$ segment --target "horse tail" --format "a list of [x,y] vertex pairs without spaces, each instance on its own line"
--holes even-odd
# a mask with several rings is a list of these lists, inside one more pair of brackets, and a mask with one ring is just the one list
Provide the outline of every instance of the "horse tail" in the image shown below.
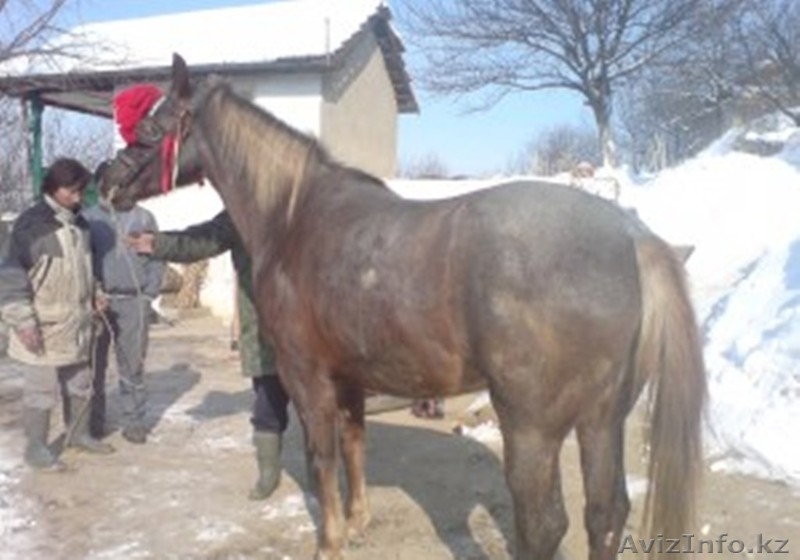
[[650,451],[647,494],[644,513],[644,525],[650,537],[678,538],[694,526],[695,503],[702,463],[701,423],[707,392],[704,364],[697,324],[686,284],[684,268],[671,247],[658,238],[650,236],[636,241],[642,300],[642,322],[637,351],[637,387],[649,380],[649,439]]

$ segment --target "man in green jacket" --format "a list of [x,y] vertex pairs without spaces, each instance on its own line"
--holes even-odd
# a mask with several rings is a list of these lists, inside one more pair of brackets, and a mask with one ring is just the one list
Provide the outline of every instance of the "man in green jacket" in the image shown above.
[[238,343],[243,375],[251,378],[255,397],[252,413],[253,438],[259,474],[256,484],[249,494],[251,500],[265,500],[271,495],[279,483],[281,469],[280,462],[282,435],[288,426],[288,407],[289,399],[277,375],[273,350],[270,344],[260,338],[253,294],[251,261],[227,213],[223,211],[209,221],[192,226],[182,231],[143,233],[128,240],[132,248],[141,254],[150,254],[153,258],[172,262],[189,263],[213,257],[230,250],[238,281],[237,294],[240,327]]

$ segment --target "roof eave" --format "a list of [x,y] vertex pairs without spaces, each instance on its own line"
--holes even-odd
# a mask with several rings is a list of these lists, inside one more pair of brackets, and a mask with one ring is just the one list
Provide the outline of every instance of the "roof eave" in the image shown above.
[[[110,102],[111,96],[117,87],[144,82],[168,82],[171,77],[171,66],[159,66],[130,69],[87,72],[74,72],[55,74],[42,74],[0,78],[0,92],[11,97],[24,98],[37,95],[48,105],[84,113],[108,117],[112,116]],[[221,74],[230,75],[260,73],[292,73],[319,72],[328,68],[327,56],[308,56],[281,59],[265,62],[231,63],[192,65],[190,69],[192,76],[199,78],[212,74]],[[56,96],[70,93],[101,96],[107,96],[106,109],[93,108],[79,102],[71,103]]]
[[[154,66],[114,70],[0,77],[0,94],[21,98],[37,95],[48,105],[85,113],[108,117],[112,116],[110,100],[116,88],[134,83],[149,82],[168,82],[171,76],[171,66]],[[201,77],[212,74],[236,75],[258,73],[299,73],[328,71],[333,66],[343,63],[347,51],[362,34],[371,31],[374,35],[383,55],[394,91],[399,113],[418,113],[419,109],[403,59],[404,48],[401,41],[390,25],[391,14],[387,6],[380,6],[376,12],[368,18],[358,31],[331,55],[320,55],[289,57],[269,61],[237,63],[194,64],[190,68],[193,77]],[[101,103],[82,103],[78,100],[70,101],[66,95],[71,93],[95,96],[99,102],[102,97],[108,98],[104,108]]]

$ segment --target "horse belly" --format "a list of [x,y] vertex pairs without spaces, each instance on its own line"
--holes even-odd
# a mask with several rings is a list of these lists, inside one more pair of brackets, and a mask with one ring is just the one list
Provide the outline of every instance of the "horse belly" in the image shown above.
[[485,379],[478,371],[468,366],[463,358],[455,354],[432,355],[423,353],[416,353],[408,349],[388,351],[373,359],[362,359],[352,370],[361,380],[365,388],[371,391],[406,397],[426,397],[445,396],[474,391],[485,387]]

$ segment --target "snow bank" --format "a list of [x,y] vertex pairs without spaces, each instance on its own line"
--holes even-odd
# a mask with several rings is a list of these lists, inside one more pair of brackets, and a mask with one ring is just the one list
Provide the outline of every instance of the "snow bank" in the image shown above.
[[[643,187],[627,189],[625,200],[635,206],[646,223],[671,242],[693,244],[697,248],[688,263],[698,317],[705,340],[705,357],[709,377],[710,403],[708,419],[709,446],[715,468],[741,471],[800,485],[800,449],[787,443],[787,435],[800,433],[800,216],[800,132],[778,121],[776,127],[758,132],[732,131],[695,160],[661,174]],[[778,156],[762,157],[735,151],[736,140],[745,134],[751,140],[759,134],[773,143],[778,139],[786,146]]]

